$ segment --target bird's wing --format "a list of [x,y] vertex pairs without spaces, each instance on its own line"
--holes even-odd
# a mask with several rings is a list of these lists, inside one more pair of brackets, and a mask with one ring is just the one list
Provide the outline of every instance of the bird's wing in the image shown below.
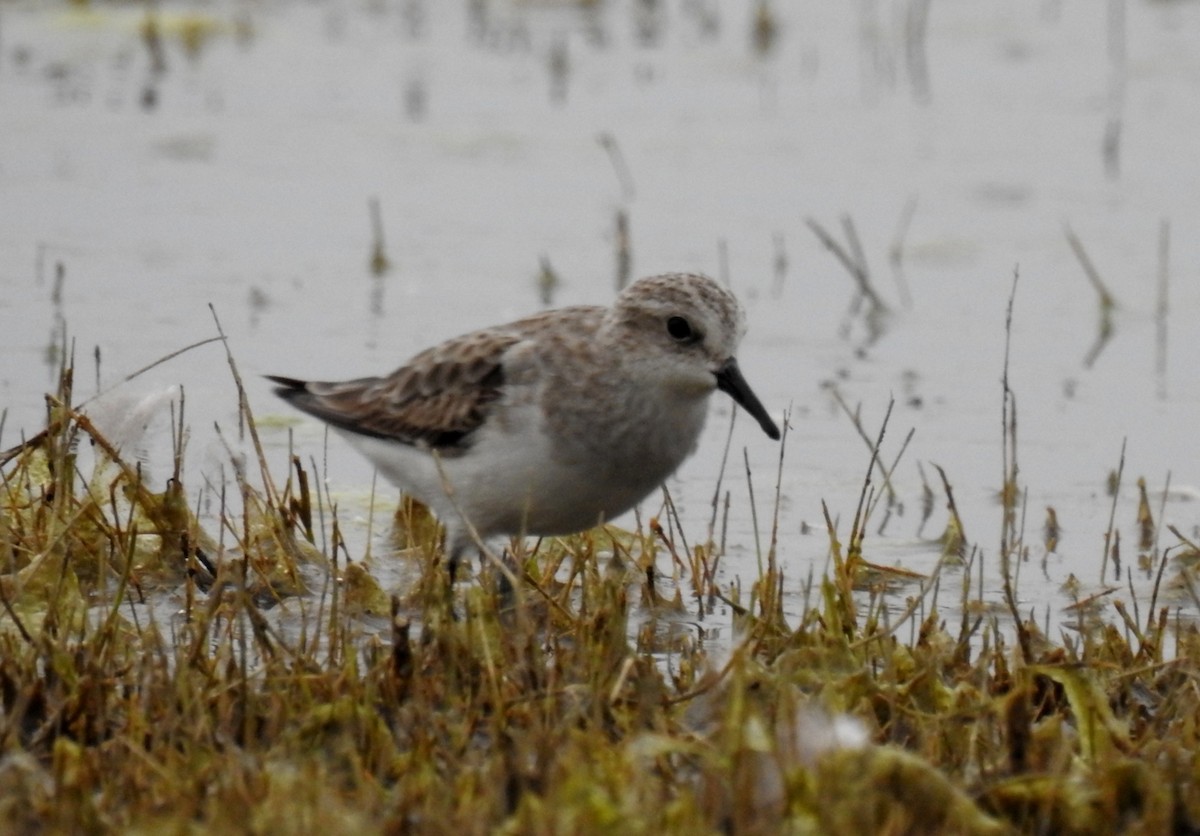
[[505,380],[504,355],[524,338],[521,332],[510,328],[479,331],[451,340],[420,353],[390,375],[339,382],[315,382],[271,376],[271,380],[278,384],[275,393],[296,407],[344,431],[437,450],[448,455],[468,448],[471,434],[485,421],[492,404],[501,397]]

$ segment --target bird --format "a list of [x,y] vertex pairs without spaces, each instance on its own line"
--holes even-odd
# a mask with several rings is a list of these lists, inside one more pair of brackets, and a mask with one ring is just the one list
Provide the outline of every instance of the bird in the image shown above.
[[745,314],[734,295],[706,276],[693,273],[670,273],[639,279],[620,292],[611,306],[572,306],[545,311],[508,323],[470,332],[420,352],[389,375],[323,383],[269,374],[276,394],[293,407],[325,422],[375,465],[385,478],[430,509],[446,529],[445,553],[452,582],[460,562],[478,537],[568,535],[599,525],[632,508],[663,483],[697,447],[712,393],[719,389],[752,416],[770,439],[779,440],[781,431],[742,374],[735,353],[746,330]]

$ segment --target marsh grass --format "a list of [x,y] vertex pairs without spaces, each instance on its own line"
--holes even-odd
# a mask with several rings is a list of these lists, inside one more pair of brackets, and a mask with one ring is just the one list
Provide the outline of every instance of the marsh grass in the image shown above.
[[[1120,606],[1121,623],[1091,617],[1056,642],[1016,609],[1015,572],[1006,573],[1006,619],[981,605],[982,553],[967,543],[945,471],[938,467],[952,509],[943,559],[931,577],[909,577],[869,563],[871,515],[892,490],[880,460],[883,430],[873,440],[859,505],[845,533],[827,508],[830,571],[803,584],[804,610],[789,618],[784,602],[799,586],[776,562],[777,523],[749,585],[718,583],[717,488],[708,539],[690,543],[672,506],[636,533],[605,529],[514,548],[505,560],[515,588],[489,565],[452,589],[438,556],[440,531],[424,509],[405,500],[391,521],[395,558],[413,565],[413,585],[388,595],[343,539],[335,505],[294,454],[280,483],[259,449],[257,479],[235,466],[238,502],[223,502],[215,531],[206,530],[194,511],[184,469],[182,408],[174,418],[175,469],[163,491],[150,490],[136,467],[72,403],[70,368],[49,403],[46,430],[6,455],[0,498],[0,825],[5,832],[508,833],[661,832],[822,833],[1190,832],[1200,821],[1198,735],[1200,635],[1194,625],[1153,602],[1144,616]],[[717,657],[699,640],[660,628],[676,618],[701,618],[721,605],[733,612],[738,640]],[[1005,457],[1005,552],[1015,562],[1022,549],[1014,450]],[[962,562],[953,626],[938,606],[943,567]],[[897,616],[891,604],[897,588],[911,592]]]

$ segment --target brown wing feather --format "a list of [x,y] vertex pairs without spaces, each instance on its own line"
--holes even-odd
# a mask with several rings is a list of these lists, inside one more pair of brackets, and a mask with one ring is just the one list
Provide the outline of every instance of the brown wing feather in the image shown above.
[[386,377],[365,378],[337,383],[311,382],[272,377],[280,386],[275,393],[298,408],[343,430],[408,444],[438,449],[446,455],[469,447],[469,435],[485,421],[490,405],[500,397],[504,381],[503,354],[523,337],[518,333],[490,330],[468,334],[417,354],[410,362]]

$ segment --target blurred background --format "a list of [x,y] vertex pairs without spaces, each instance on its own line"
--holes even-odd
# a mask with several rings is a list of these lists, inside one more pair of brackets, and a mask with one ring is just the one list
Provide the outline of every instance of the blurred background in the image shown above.
[[[170,405],[186,394],[188,490],[213,496],[229,479],[229,450],[242,454],[234,381],[219,343],[194,348],[118,387],[120,380],[170,353],[217,335],[216,314],[244,378],[275,469],[285,471],[289,441],[316,461],[363,545],[372,472],[347,446],[273,399],[262,373],[333,379],[388,372],[427,344],[550,305],[609,302],[622,283],[657,271],[698,270],[725,280],[744,301],[751,326],[740,356],[743,371],[773,413],[791,415],[785,458],[748,420],[737,421],[720,494],[729,493],[727,582],[755,577],[756,549],[767,547],[778,481],[779,559],[795,588],[828,560],[822,500],[846,536],[870,459],[868,445],[895,400],[880,458],[891,467],[892,502],[873,519],[867,559],[927,572],[940,556],[947,501],[934,465],[944,468],[987,589],[998,588],[1005,312],[1013,298],[1009,382],[1016,399],[1019,477],[1029,562],[1022,603],[1055,619],[1065,601],[1107,588],[1099,573],[1112,500],[1106,491],[1127,444],[1116,517],[1129,549],[1125,584],[1152,581],[1136,564],[1137,477],[1145,477],[1163,548],[1176,543],[1165,524],[1194,538],[1200,518],[1200,377],[1194,357],[1200,334],[1200,3],[1189,0],[789,0],[597,0],[577,3],[498,0],[350,0],[75,3],[2,1],[0,19],[0,449],[38,430],[65,351],[75,353],[77,402],[105,391],[90,407],[160,481],[170,470]],[[717,398],[701,449],[670,484],[687,533],[699,540],[707,529],[732,408]],[[754,529],[746,467],[751,471],[759,531]]]

